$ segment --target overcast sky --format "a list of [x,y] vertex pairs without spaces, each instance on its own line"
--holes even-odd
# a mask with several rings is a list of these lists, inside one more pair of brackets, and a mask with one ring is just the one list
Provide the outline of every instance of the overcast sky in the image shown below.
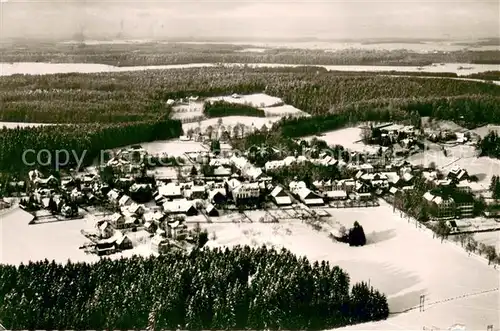
[[500,33],[500,1],[473,0],[447,1],[443,0],[425,1],[396,0],[390,1],[363,0],[321,1],[269,1],[261,0],[249,1],[237,0],[227,1],[187,0],[183,2],[162,0],[137,2],[111,0],[103,1],[93,1],[71,0],[67,1],[1,0],[1,25],[0,38],[17,37],[45,37],[70,38],[82,29],[87,38],[114,37],[121,31],[130,38],[195,37],[286,37],[295,38],[306,37],[329,38],[467,38],[498,37]]

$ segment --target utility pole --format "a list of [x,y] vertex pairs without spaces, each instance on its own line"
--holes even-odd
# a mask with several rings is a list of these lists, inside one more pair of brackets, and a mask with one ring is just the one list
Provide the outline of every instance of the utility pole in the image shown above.
[[425,299],[425,295],[420,295],[420,298],[419,311],[422,312],[425,310],[424,307]]

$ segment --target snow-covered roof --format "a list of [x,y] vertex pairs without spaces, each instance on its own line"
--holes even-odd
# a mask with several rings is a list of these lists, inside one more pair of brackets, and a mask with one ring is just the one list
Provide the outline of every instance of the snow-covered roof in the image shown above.
[[219,165],[218,167],[214,169],[214,175],[217,176],[230,176],[231,174],[231,170],[222,166],[223,165]]
[[169,201],[165,202],[163,205],[163,209],[166,211],[173,213],[183,213],[189,211],[189,209],[193,208],[193,204],[192,202],[185,199],[179,199],[181,200]]
[[275,199],[275,200],[278,205],[287,205],[292,204],[291,198],[288,196],[278,196],[273,198]]
[[127,195],[123,195],[120,199],[119,201],[119,205],[123,205],[122,206],[130,202],[131,202],[131,198]]
[[334,198],[345,197],[343,198],[347,197],[347,193],[345,191],[341,190],[337,190],[333,191],[330,191],[326,192],[326,196],[330,198]]
[[158,194],[161,196],[169,197],[170,196],[181,196],[181,187],[179,184],[175,183],[167,183],[169,184],[159,186],[158,189]]

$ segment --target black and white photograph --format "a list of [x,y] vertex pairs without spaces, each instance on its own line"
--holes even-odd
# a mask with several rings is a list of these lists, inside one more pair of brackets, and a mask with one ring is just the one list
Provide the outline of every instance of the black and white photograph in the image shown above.
[[305,330],[500,331],[500,2],[496,0],[142,0],[0,0],[0,330]]

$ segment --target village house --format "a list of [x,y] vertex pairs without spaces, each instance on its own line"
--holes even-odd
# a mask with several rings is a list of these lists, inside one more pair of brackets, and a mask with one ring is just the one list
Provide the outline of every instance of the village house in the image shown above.
[[306,184],[302,181],[293,181],[289,183],[289,188],[290,192],[294,195],[298,195],[298,193],[301,189],[306,188],[307,188]]
[[231,165],[231,160],[227,158],[214,158],[209,160],[209,166],[214,167],[230,167]]
[[151,212],[148,212],[143,215],[144,225],[145,230],[151,233],[155,232],[159,227],[161,223],[165,220],[166,216],[166,215],[159,211],[153,211],[155,212],[149,211]]
[[111,167],[115,173],[127,173],[131,172],[131,163],[127,160],[121,157],[114,157],[109,160],[106,164],[106,166]]
[[468,174],[466,170],[459,167],[460,166],[454,165],[450,170],[447,176],[448,180],[449,179],[453,182],[457,183],[464,180],[468,179]]
[[216,177],[230,177],[232,173],[231,169],[225,167],[221,165],[213,169],[213,176]]
[[168,252],[173,249],[177,250],[182,248],[172,240],[171,240],[167,237],[167,233],[163,230],[162,229],[158,229],[155,234],[151,240],[151,247],[152,251],[158,254],[163,254]]
[[125,216],[120,213],[114,213],[114,214],[110,216],[109,221],[116,229],[121,229],[125,228]]
[[199,214],[198,213],[192,202],[185,199],[179,199],[181,200],[168,201],[164,202],[163,207],[164,212],[171,215],[174,214],[184,214],[188,216],[191,216]]
[[204,185],[196,185],[192,182],[188,183],[183,186],[183,196],[187,199],[202,199],[204,198],[206,193],[206,189]]
[[287,206],[292,204],[292,201],[290,197],[284,190],[282,186],[278,185],[277,185],[270,194],[275,203],[279,206]]
[[127,207],[131,205],[132,205],[133,201],[128,195],[124,195],[119,199],[118,204],[121,207]]
[[232,198],[236,205],[254,201],[260,197],[260,188],[258,183],[252,182],[254,183],[244,183],[232,189],[231,188]]
[[324,201],[322,197],[318,194],[312,191],[306,187],[298,189],[296,194],[302,203],[303,203],[307,206],[317,206],[324,205]]
[[[222,190],[216,189],[212,189],[214,190],[209,191],[208,196],[208,201],[216,205],[220,205],[226,202],[227,200],[226,194],[221,191]],[[223,191],[224,192],[225,192],[225,188]]]
[[6,201],[2,198],[0,198],[0,210],[2,209],[6,209],[11,207],[11,203]]
[[115,231],[112,226],[108,221],[101,221],[97,223],[97,227],[100,239],[101,238],[106,239],[112,237]]
[[346,200],[348,197],[347,192],[343,190],[330,190],[324,192],[324,197],[328,200]]
[[163,199],[167,200],[180,199],[183,197],[181,184],[176,183],[167,183],[169,184],[160,185],[157,190],[156,194],[154,195],[155,201],[159,201]]
[[358,181],[357,180],[353,195],[356,200],[370,200],[372,197],[371,191],[370,187],[366,183]]
[[187,226],[185,223],[178,221],[173,221],[175,222],[167,223],[167,225],[171,230],[171,234],[173,239],[176,240],[182,240],[186,238],[187,234]]
[[108,192],[107,196],[110,202],[114,204],[118,204],[121,194],[118,190],[114,189],[113,189]]
[[46,178],[42,178],[38,177],[33,180],[33,183],[36,188],[54,188],[58,186],[59,184],[59,180],[55,177],[52,175],[50,175],[50,176]]

